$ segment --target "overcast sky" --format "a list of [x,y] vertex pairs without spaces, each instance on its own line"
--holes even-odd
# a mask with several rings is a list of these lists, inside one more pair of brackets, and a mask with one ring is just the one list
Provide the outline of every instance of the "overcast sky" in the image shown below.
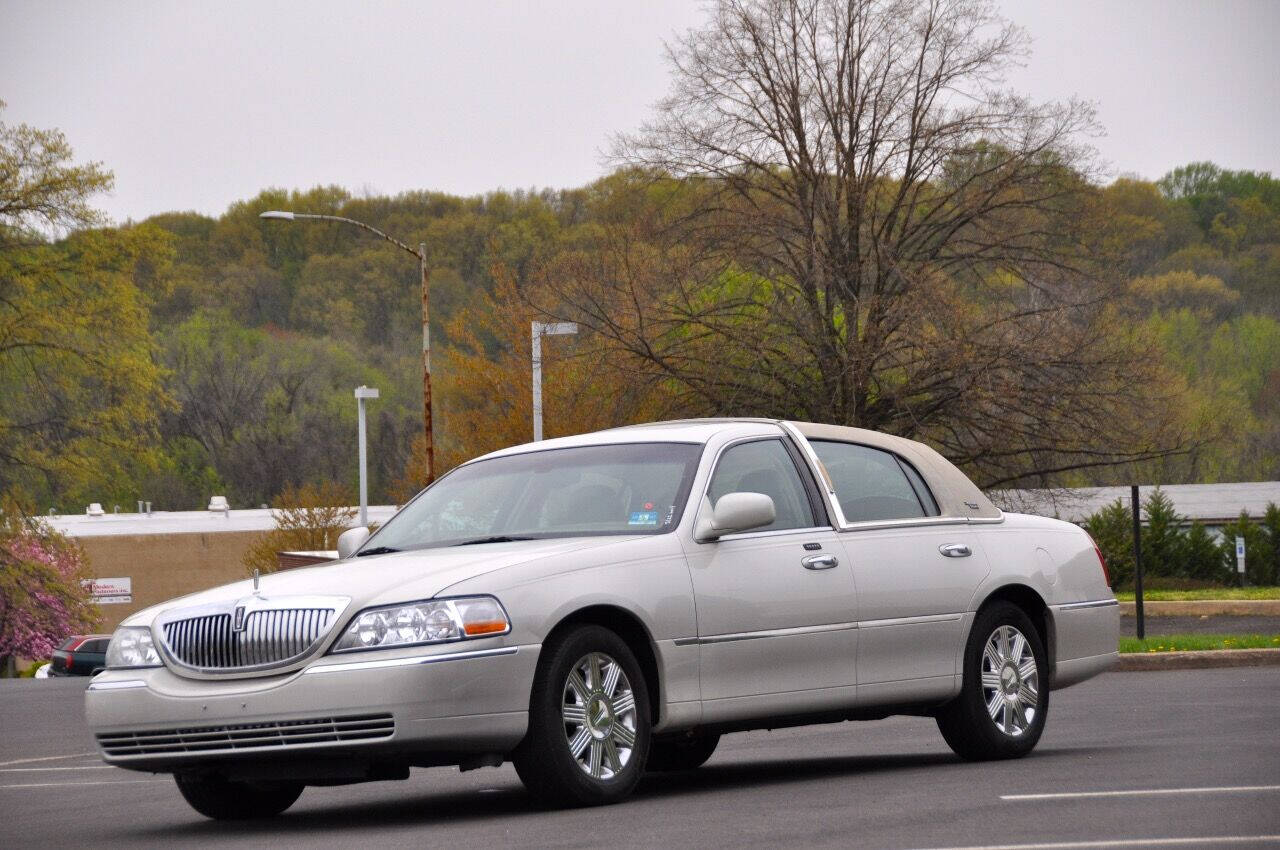
[[[701,21],[701,7],[691,0],[333,2],[329,0],[214,2],[77,2],[0,0],[0,98],[8,103],[3,121],[63,129],[80,159],[99,159],[116,173],[116,190],[99,203],[116,221],[185,208],[215,215],[266,187],[302,188],[331,183],[377,194],[424,188],[472,195],[497,188],[579,186],[602,174],[600,155],[611,133],[634,128],[668,86],[661,42]],[[1029,65],[1009,79],[1011,86],[1042,100],[1077,96],[1096,102],[1108,135],[1096,143],[1113,172],[1154,178],[1187,161],[1211,159],[1224,166],[1280,172],[1280,0],[1000,0],[1006,15],[1025,27],[1034,40]]]

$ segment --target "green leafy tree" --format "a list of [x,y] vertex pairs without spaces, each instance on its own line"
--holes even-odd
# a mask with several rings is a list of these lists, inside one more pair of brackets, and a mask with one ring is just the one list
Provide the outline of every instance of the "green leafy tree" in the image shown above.
[[[98,163],[71,164],[73,152],[64,135],[59,130],[43,130],[23,124],[13,125],[0,121],[0,238],[5,246],[31,239],[41,232],[85,227],[102,223],[104,217],[90,205],[89,198],[97,193],[110,190],[113,184],[113,176]],[[6,105],[0,100],[0,114]]]
[[101,217],[89,206],[89,197],[111,185],[111,176],[96,164],[71,165],[72,152],[60,132],[0,123],[0,492],[20,492],[45,504],[119,486],[129,458],[146,450],[166,397],[161,385],[162,371],[155,362],[146,301],[134,277],[162,278],[171,255],[167,235],[150,226],[78,231],[59,241],[48,243],[46,233],[99,223]]

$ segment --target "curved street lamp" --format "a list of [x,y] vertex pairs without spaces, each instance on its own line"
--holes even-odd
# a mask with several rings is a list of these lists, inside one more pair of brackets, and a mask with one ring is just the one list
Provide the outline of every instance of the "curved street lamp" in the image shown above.
[[425,243],[420,243],[417,250],[374,227],[356,220],[334,215],[297,213],[288,211],[271,210],[260,213],[260,218],[286,221],[305,220],[329,220],[352,225],[367,231],[414,255],[418,259],[421,278],[423,393],[423,412],[427,481],[428,486],[434,479],[434,455],[432,425],[432,403],[430,373],[429,300],[429,273],[427,264]]

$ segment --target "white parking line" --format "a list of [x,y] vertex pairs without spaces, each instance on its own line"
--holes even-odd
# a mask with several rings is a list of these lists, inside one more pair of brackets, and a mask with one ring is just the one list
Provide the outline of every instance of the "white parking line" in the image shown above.
[[1084,841],[996,845],[980,845],[964,847],[938,848],[930,848],[930,850],[1095,850],[1095,848],[1130,848],[1153,847],[1200,846],[1212,844],[1265,844],[1280,841],[1280,835],[1260,835],[1256,836],[1215,836]]
[[53,756],[26,758],[0,762],[0,767],[19,764],[23,764],[47,761],[91,757],[99,755],[94,752],[76,754]]
[[1001,795],[1000,800],[1017,801],[1134,796],[1148,796],[1190,794],[1234,793],[1251,793],[1280,791],[1280,785],[1261,785],[1257,786],[1236,786],[1154,789],[1113,790],[1105,791],[1046,793],[1009,795]]
[[93,770],[107,770],[120,769],[110,765],[89,765],[87,766],[55,767],[1,768],[0,773],[21,772],[39,772],[62,771]]
[[141,779],[137,780],[113,780],[99,781],[32,783],[28,784],[0,785],[0,790],[57,787],[84,786],[99,785],[130,784],[167,781],[164,779]]

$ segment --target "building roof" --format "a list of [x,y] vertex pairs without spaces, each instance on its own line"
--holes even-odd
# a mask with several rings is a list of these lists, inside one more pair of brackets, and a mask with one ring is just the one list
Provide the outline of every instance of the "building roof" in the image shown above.
[[[1251,518],[1261,518],[1270,503],[1280,505],[1280,481],[1231,483],[1162,485],[1157,489],[1172,500],[1176,512],[1189,520],[1195,520],[1207,525],[1220,525],[1238,518],[1242,510],[1247,512]],[[1009,510],[1055,517],[1075,522],[1082,522],[1094,513],[1119,499],[1127,508],[1130,504],[1130,486],[1115,486],[1058,490],[1009,490],[991,494],[994,500]],[[1158,488],[1154,485],[1143,485],[1139,495],[1143,502]]]
[[[153,535],[166,534],[268,531],[275,528],[275,520],[271,509],[244,509],[225,511],[154,511],[150,514],[128,513],[107,513],[101,516],[92,516],[85,514],[58,515],[42,517],[55,530],[73,538],[121,535]],[[394,505],[368,506],[368,516],[371,523],[384,523],[397,511]]]

